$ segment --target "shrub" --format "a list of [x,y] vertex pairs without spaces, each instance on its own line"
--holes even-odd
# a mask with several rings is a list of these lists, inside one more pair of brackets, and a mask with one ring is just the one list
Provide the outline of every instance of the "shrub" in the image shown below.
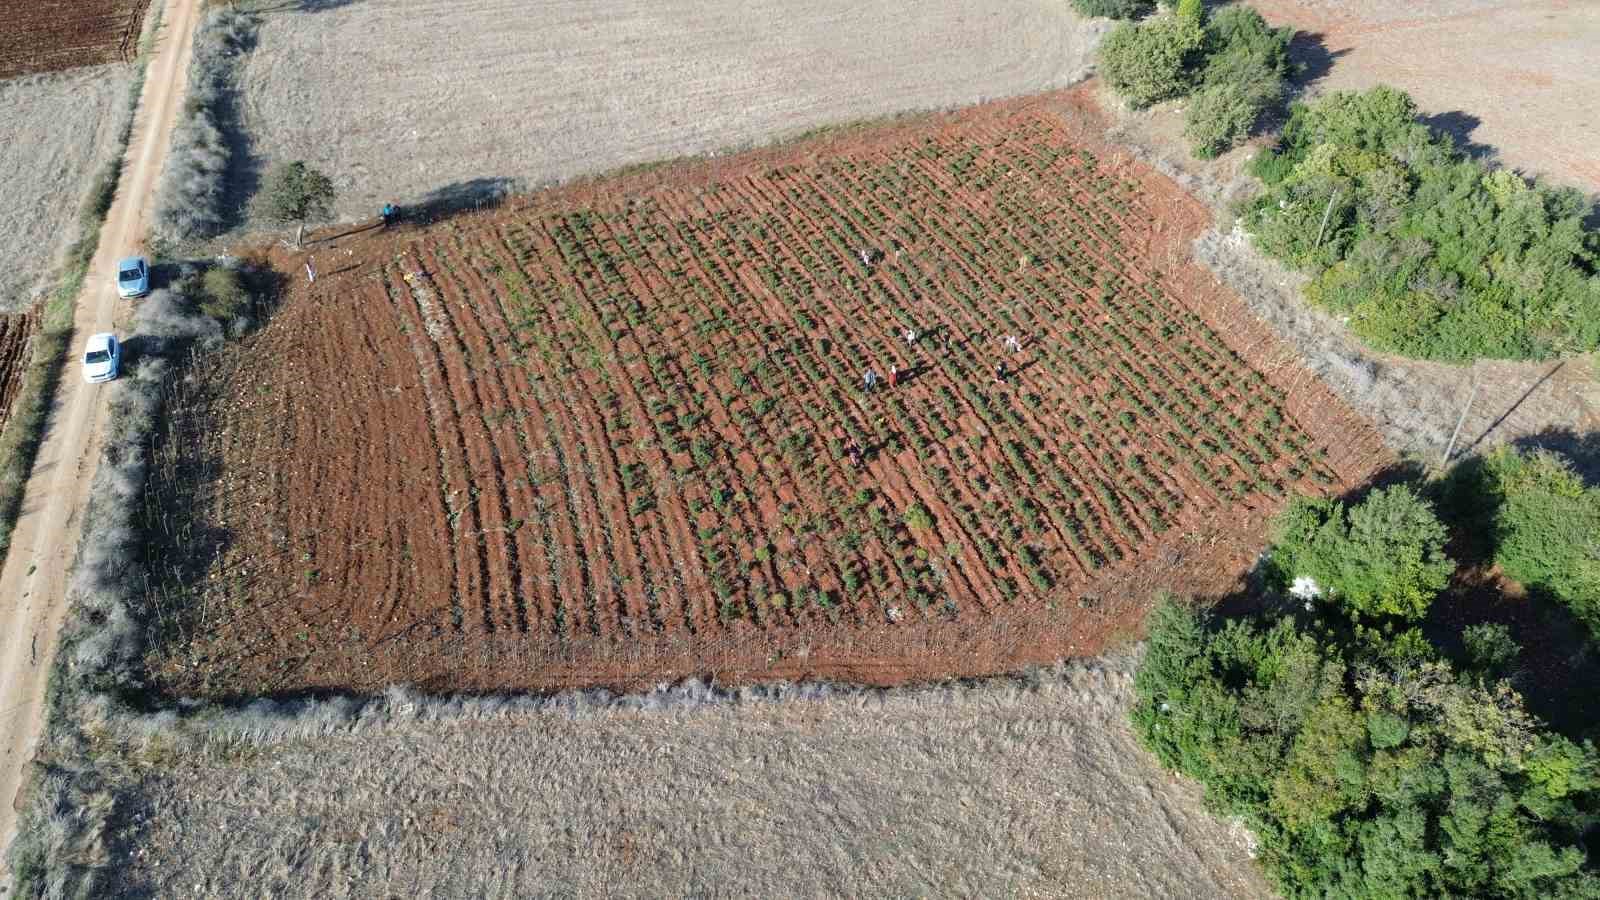
[[1404,654],[1373,652],[1338,623],[1269,615],[1219,622],[1166,599],[1153,612],[1130,715],[1136,734],[1164,765],[1202,781],[1209,803],[1247,823],[1256,834],[1261,865],[1288,897],[1594,897],[1600,881],[1589,866],[1583,844],[1600,794],[1600,752],[1550,732],[1524,710],[1521,698],[1505,684],[1458,673],[1424,645],[1421,661],[1396,663]]
[[1071,0],[1071,4],[1078,13],[1086,16],[1119,19],[1135,19],[1145,16],[1154,9],[1154,3],[1149,0]]
[[932,528],[933,522],[931,515],[921,504],[913,503],[904,512],[902,520],[906,526],[916,529],[925,530]]
[[1193,57],[1204,44],[1204,31],[1196,21],[1174,15],[1162,14],[1138,24],[1123,23],[1107,35],[1099,50],[1099,68],[1108,85],[1137,108],[1186,94],[1194,84]]
[[1589,207],[1579,192],[1542,186],[1461,156],[1451,139],[1416,122],[1416,105],[1401,91],[1383,87],[1364,92],[1335,92],[1313,103],[1295,105],[1276,149],[1259,156],[1253,168],[1269,187],[1243,211],[1245,225],[1264,251],[1312,274],[1305,293],[1311,302],[1349,318],[1352,329],[1375,348],[1414,357],[1458,361],[1480,358],[1539,358],[1600,347],[1600,238],[1582,223]]
[[1072,0],[1072,7],[1082,16],[1095,16],[1106,19],[1141,19],[1155,9],[1155,4],[1147,0]]
[[1522,452],[1502,447],[1477,464],[1463,464],[1450,487],[1458,506],[1466,505],[1459,497],[1482,498],[1474,510],[1463,510],[1468,521],[1488,531],[1494,541],[1493,560],[1509,577],[1568,606],[1595,634],[1600,635],[1600,488],[1587,487],[1565,459],[1548,451]]
[[1271,29],[1254,9],[1234,5],[1218,11],[1205,26],[1205,65],[1200,78],[1201,87],[1185,112],[1185,134],[1193,144],[1196,155],[1207,159],[1236,145],[1246,137],[1263,112],[1280,101],[1289,67],[1288,46],[1293,34],[1292,28]]
[[1195,94],[1185,112],[1185,137],[1191,142],[1194,154],[1201,158],[1211,158],[1230,148],[1246,137],[1264,108],[1277,98],[1275,94],[1268,99],[1251,93],[1249,86],[1236,83],[1224,83],[1207,86]]
[[1290,586],[1298,579],[1312,579],[1320,592],[1344,605],[1351,614],[1413,621],[1422,618],[1434,597],[1447,584],[1455,565],[1443,552],[1447,532],[1428,503],[1407,485],[1376,490],[1361,503],[1349,509],[1337,501],[1296,498],[1280,515],[1275,524],[1273,564],[1281,584]]
[[258,201],[262,215],[269,220],[282,223],[302,222],[330,216],[335,193],[332,182],[325,174],[301,161],[276,164],[266,176]]
[[245,315],[248,310],[251,298],[238,270],[225,266],[215,266],[205,272],[200,286],[198,306],[201,312],[224,324],[232,322]]
[[1463,629],[1462,636],[1467,658],[1473,667],[1494,677],[1504,677],[1522,650],[1512,637],[1508,626],[1498,623],[1481,623]]
[[249,48],[254,39],[255,17],[226,8],[209,14],[196,34],[189,76],[189,92],[160,181],[153,218],[155,231],[162,239],[179,241],[211,237],[221,232],[225,225],[226,176],[232,159],[226,131],[231,113],[230,82],[232,61]]

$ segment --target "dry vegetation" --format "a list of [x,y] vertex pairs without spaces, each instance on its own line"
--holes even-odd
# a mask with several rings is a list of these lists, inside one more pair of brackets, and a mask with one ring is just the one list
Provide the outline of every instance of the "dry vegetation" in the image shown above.
[[64,249],[76,238],[76,218],[93,179],[113,152],[120,150],[119,138],[134,68],[119,64],[48,76],[32,76],[0,82],[0,212],[0,311],[19,311],[55,286],[50,280]]
[[243,122],[263,163],[304,158],[336,178],[343,217],[371,215],[384,201],[470,198],[627,165],[768,140],[821,125],[1062,87],[1082,76],[1100,26],[1080,23],[1060,0],[1003,0],[977,7],[963,0],[823,0],[811,3],[763,0],[731,6],[694,0],[648,3],[615,0],[533,9],[520,0],[370,0],[269,14],[243,73]]
[[132,757],[171,760],[121,789],[111,846],[118,867],[104,889],[139,896],[594,896],[870,896],[1267,897],[1243,832],[1204,813],[1195,789],[1161,774],[1127,728],[1128,660],[1045,673],[1033,689],[1017,683],[885,693],[783,688],[747,691],[732,705],[690,688],[612,704],[591,699],[426,701],[395,695],[358,710],[321,705],[313,712],[285,718],[268,703],[205,724],[213,751],[169,756],[169,740],[157,738]]

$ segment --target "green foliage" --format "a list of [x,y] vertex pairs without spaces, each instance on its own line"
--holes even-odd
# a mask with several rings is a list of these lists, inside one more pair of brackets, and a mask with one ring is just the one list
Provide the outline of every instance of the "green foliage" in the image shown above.
[[1277,519],[1272,564],[1282,585],[1290,585],[1298,578],[1312,578],[1324,592],[1354,615],[1414,621],[1422,618],[1436,595],[1447,584],[1454,565],[1443,551],[1447,533],[1430,506],[1410,486],[1400,485],[1375,491],[1360,504],[1348,509],[1337,501],[1296,498]]
[[1289,71],[1288,46],[1293,34],[1292,28],[1270,29],[1257,11],[1245,6],[1230,6],[1218,11],[1205,26],[1205,64],[1200,76],[1200,86],[1185,112],[1185,136],[1194,144],[1194,154],[1205,159],[1231,148],[1246,137],[1262,113],[1282,100],[1284,80]]
[[1599,820],[1593,811],[1600,800],[1600,754],[1588,742],[1580,745],[1545,731],[1508,686],[1458,674],[1435,657],[1399,664],[1355,636],[1339,619],[1264,616],[1221,623],[1166,599],[1152,612],[1146,655],[1136,676],[1132,723],[1142,742],[1167,766],[1203,782],[1209,803],[1244,820],[1256,833],[1263,865],[1288,897],[1575,897],[1596,895],[1600,882],[1587,866],[1582,838]]
[[271,221],[282,222],[300,222],[329,216],[335,195],[333,183],[325,174],[301,161],[277,164],[267,173],[259,198],[262,215]]
[[933,518],[922,505],[914,503],[905,510],[902,517],[903,524],[911,528],[921,530],[931,529],[933,525]]
[[1154,3],[1149,0],[1071,0],[1071,4],[1078,13],[1086,16],[1119,19],[1136,19],[1144,16],[1154,9]]
[[1468,659],[1472,667],[1487,674],[1499,677],[1506,675],[1522,650],[1511,636],[1509,629],[1506,625],[1498,623],[1481,623],[1463,629],[1462,637]]
[[238,271],[224,266],[217,266],[207,270],[201,280],[198,305],[201,312],[223,323],[231,322],[245,314],[249,309],[251,296]]
[[1600,489],[1587,487],[1565,459],[1547,451],[1521,452],[1503,447],[1480,461],[1473,461],[1456,469],[1446,487],[1447,498],[1464,520],[1487,532],[1493,540],[1493,559],[1507,575],[1532,591],[1544,593],[1564,604],[1596,634],[1600,636]]
[[1365,92],[1336,92],[1294,108],[1276,149],[1258,157],[1253,169],[1269,186],[1246,210],[1245,222],[1261,249],[1314,275],[1305,292],[1313,303],[1350,318],[1351,327],[1377,349],[1415,357],[1459,361],[1480,358],[1537,358],[1600,347],[1600,238],[1582,226],[1588,205],[1577,191],[1545,187],[1463,157],[1450,139],[1417,122],[1415,104],[1404,92],[1380,86]]
[[1195,59],[1204,44],[1205,33],[1199,23],[1192,19],[1163,14],[1137,24],[1123,23],[1107,35],[1099,50],[1099,68],[1108,85],[1137,108],[1186,94],[1195,82]]

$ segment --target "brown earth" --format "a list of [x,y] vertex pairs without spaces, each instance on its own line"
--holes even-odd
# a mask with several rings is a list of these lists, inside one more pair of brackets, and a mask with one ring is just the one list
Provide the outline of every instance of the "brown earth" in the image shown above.
[[4,430],[17,395],[23,384],[31,355],[33,338],[38,332],[41,319],[38,307],[24,314],[0,315],[0,431]]
[[[276,247],[269,259],[291,284],[270,324],[183,382],[154,473],[170,577],[151,593],[165,636],[151,664],[172,692],[217,695],[417,683],[434,690],[629,685],[709,671],[724,679],[818,676],[881,684],[997,671],[1099,650],[1132,631],[1156,587],[1206,595],[1232,589],[1261,547],[1265,520],[1292,490],[1338,491],[1361,483],[1390,459],[1376,433],[1294,362],[1265,328],[1186,257],[1188,243],[1209,221],[1204,208],[1159,174],[1092,141],[1103,130],[1086,92],[1073,91],[844,133],[785,148],[588,182],[429,226],[328,234],[308,250],[319,277],[307,285],[304,254]],[[863,393],[862,371],[905,372],[901,385]],[[849,462],[847,441],[865,451],[860,468]]]
[[143,13],[150,0],[0,0],[0,19],[6,26],[0,33],[0,80],[26,74],[53,71],[112,62],[127,62],[133,60]]

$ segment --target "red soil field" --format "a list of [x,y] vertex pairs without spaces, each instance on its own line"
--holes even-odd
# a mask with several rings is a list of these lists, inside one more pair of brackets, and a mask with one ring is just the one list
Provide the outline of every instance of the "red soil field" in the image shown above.
[[9,421],[13,405],[24,382],[31,357],[32,340],[41,322],[40,312],[36,309],[27,313],[0,315],[0,432]]
[[82,66],[131,61],[136,53],[140,24],[149,0],[0,0],[0,20],[6,24],[0,31],[0,80],[32,73],[55,71]]
[[[1134,630],[1156,587],[1213,595],[1234,588],[1262,546],[1264,522],[1292,491],[1338,491],[1363,482],[1388,459],[1379,439],[1186,258],[1206,213],[1167,179],[1096,146],[1084,94],[1064,93],[835,135],[789,147],[584,183],[432,225],[331,235],[311,249],[320,277],[305,285],[302,255],[277,248],[272,260],[293,284],[269,324],[186,380],[156,469],[165,531],[192,554],[157,594],[165,632],[151,665],[168,691],[218,696],[330,688],[372,690],[400,680],[440,691],[637,684],[708,671],[723,679],[818,676],[880,683],[990,673],[1088,652]],[[862,372],[903,372],[900,384],[865,393]],[[844,452],[849,442],[865,450],[860,468]]]

